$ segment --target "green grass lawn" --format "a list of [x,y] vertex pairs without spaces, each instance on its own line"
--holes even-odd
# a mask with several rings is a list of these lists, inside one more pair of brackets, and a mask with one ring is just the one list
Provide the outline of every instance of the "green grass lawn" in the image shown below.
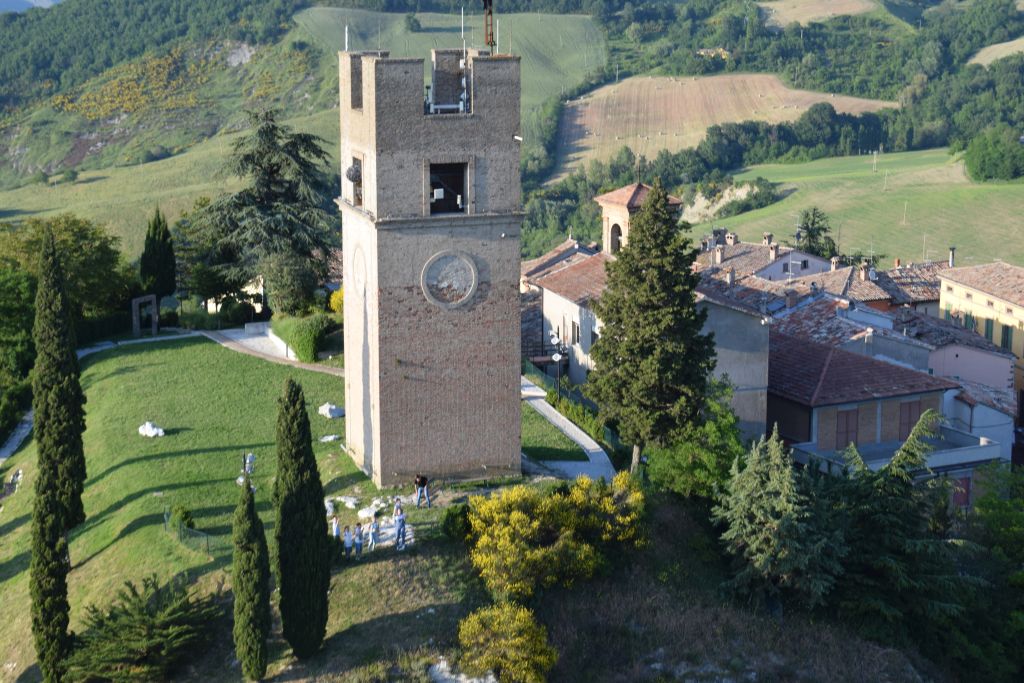
[[586,461],[587,457],[580,446],[559,431],[539,413],[531,407],[526,402],[522,400],[522,432],[523,452],[528,456],[536,460],[565,461]]
[[[762,209],[713,223],[737,231],[743,240],[760,241],[762,232],[773,232],[778,240],[792,239],[800,210],[816,205],[830,215],[833,234],[843,252],[863,251],[886,255],[885,267],[889,267],[894,257],[900,257],[904,263],[946,259],[949,246],[957,246],[957,263],[965,265],[987,262],[997,258],[1024,266],[1024,240],[1019,239],[1024,225],[1024,182],[972,183],[965,175],[962,162],[951,158],[944,149],[881,155],[874,173],[870,155],[821,160],[802,164],[779,164],[750,167],[736,177],[741,180],[762,176],[780,185],[781,191],[789,193],[783,200]],[[694,228],[698,234],[711,228],[709,224]]]

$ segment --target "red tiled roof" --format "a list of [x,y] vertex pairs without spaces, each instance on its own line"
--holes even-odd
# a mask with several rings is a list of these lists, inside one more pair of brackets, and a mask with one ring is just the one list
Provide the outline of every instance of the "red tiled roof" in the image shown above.
[[575,262],[565,267],[553,271],[535,280],[535,284],[579,305],[585,305],[591,301],[599,298],[606,286],[606,274],[605,265],[615,258],[602,252]]
[[770,335],[768,392],[810,407],[861,402],[900,396],[942,391],[958,388],[957,383],[858,354],[778,333],[773,330]]
[[943,261],[911,264],[890,270],[879,272],[878,284],[890,294],[894,304],[918,303],[932,301],[938,301],[940,297],[940,285],[939,274],[948,268],[948,263]]
[[580,244],[577,240],[569,238],[548,252],[537,258],[521,262],[521,277],[531,280],[538,278],[558,268],[564,267],[574,262],[595,254],[597,249]]
[[974,266],[954,268],[946,270],[940,274],[941,278],[981,291],[1019,306],[1024,306],[1024,268],[997,261],[992,263]]
[[[595,197],[594,201],[600,204],[606,204],[624,206],[631,211],[640,208],[651,190],[651,186],[644,184],[635,183]],[[669,194],[668,199],[669,206],[680,206],[683,201]]]
[[951,345],[964,346],[1013,358],[1013,353],[998,346],[973,330],[967,329],[955,323],[907,309],[901,309],[894,317],[894,326],[896,330],[905,333],[908,337],[919,340],[934,348],[939,348]]
[[1017,411],[1017,405],[1014,393],[1011,389],[999,389],[978,383],[964,380],[959,380],[961,391],[956,398],[972,407],[980,404],[988,407],[1015,418]]

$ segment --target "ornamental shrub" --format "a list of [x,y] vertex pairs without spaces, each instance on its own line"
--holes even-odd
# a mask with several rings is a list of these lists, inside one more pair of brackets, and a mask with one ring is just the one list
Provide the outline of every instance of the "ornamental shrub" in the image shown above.
[[307,258],[288,252],[281,252],[265,258],[262,262],[262,272],[271,307],[275,310],[291,315],[297,315],[308,309],[314,303],[314,291],[317,285],[317,276]]
[[170,520],[173,528],[176,528],[180,525],[190,529],[195,529],[195,523],[191,511],[181,504],[175,504],[171,509],[171,513]]
[[445,508],[441,520],[441,525],[442,531],[449,539],[462,542],[466,541],[470,534],[469,511],[469,506],[464,503],[458,503]]
[[315,362],[319,351],[328,333],[337,326],[337,320],[326,314],[319,313],[304,318],[274,317],[271,324],[274,332],[290,347],[300,361],[307,362]]
[[342,287],[331,293],[329,300],[329,307],[332,312],[342,314],[344,309],[344,289]]
[[547,630],[538,623],[531,611],[519,605],[505,603],[482,608],[463,619],[459,626],[459,641],[463,651],[460,664],[469,674],[484,675],[491,670],[501,683],[544,683],[557,660],[557,651],[547,643]]
[[208,633],[222,613],[213,596],[193,599],[183,578],[161,586],[153,576],[143,579],[141,590],[129,581],[118,593],[117,599],[109,609],[101,609],[94,605],[87,606],[83,632],[78,635],[78,647],[68,662],[68,680],[81,681],[145,681],[168,680],[175,666],[186,658],[194,659],[201,648],[209,642]]

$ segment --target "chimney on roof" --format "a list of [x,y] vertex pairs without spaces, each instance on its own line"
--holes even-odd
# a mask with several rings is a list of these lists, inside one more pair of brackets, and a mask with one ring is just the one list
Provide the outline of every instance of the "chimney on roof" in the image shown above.
[[712,263],[719,266],[723,263],[724,249],[721,245],[716,245],[713,250]]
[[948,264],[950,268],[954,267],[955,263],[955,255],[956,247],[952,245],[949,249],[949,253]]
[[725,241],[726,245],[733,246],[739,243],[740,239],[736,233],[732,232],[728,232],[725,237]]
[[774,243],[768,242],[769,252],[769,258],[770,262],[774,262],[777,260],[779,253],[779,247],[778,243]]
[[773,240],[773,234],[769,232],[763,233],[763,238],[762,245],[765,246],[772,244]]
[[840,260],[838,256],[832,256],[830,263],[830,271],[837,271],[840,265]]
[[860,281],[866,281],[868,278],[869,267],[868,263],[864,262],[859,265],[858,274]]
[[798,295],[796,290],[790,289],[786,289],[785,292],[785,304],[787,308],[793,308],[797,305],[798,301]]
[[727,232],[725,228],[712,228],[712,236],[716,245],[720,245],[725,244],[726,236],[726,232]]
[[731,287],[735,284],[735,268],[730,268],[726,275],[726,284]]
[[899,257],[896,257],[894,261],[894,267],[898,270],[901,266],[901,261]]

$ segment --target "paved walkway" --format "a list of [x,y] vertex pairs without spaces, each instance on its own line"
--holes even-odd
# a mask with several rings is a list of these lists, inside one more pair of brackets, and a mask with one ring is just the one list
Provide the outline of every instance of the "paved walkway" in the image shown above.
[[287,357],[286,352],[282,349],[266,334],[258,334],[248,333],[241,329],[218,331],[206,331],[200,332],[203,336],[232,350],[275,363],[287,365],[321,373],[344,377],[344,369],[336,367],[301,362]]
[[582,473],[594,479],[602,477],[610,481],[615,475],[615,470],[607,454],[591,437],[552,406],[545,400],[546,392],[523,376],[521,380],[521,393],[523,400],[568,437],[582,448],[588,459],[587,461],[547,461],[539,462],[523,458],[526,469],[545,474],[552,474],[563,478],[574,479]]

